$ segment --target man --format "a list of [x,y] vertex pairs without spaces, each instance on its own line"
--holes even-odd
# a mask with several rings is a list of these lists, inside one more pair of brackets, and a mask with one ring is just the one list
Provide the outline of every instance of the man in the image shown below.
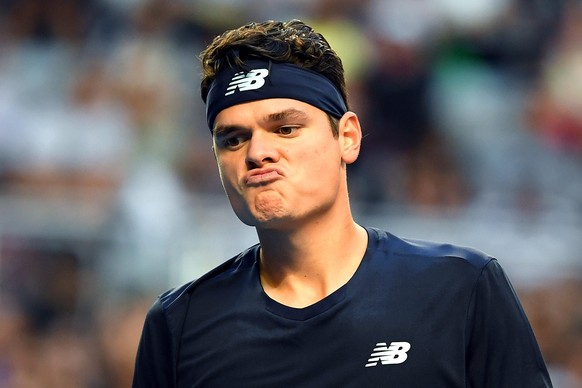
[[207,117],[220,176],[231,205],[241,221],[256,228],[260,242],[195,281],[160,295],[147,316],[137,357],[133,387],[550,387],[551,383],[539,349],[527,319],[512,288],[496,260],[478,252],[454,246],[400,239],[384,231],[357,225],[352,216],[348,199],[346,166],[358,158],[362,134],[358,118],[347,106],[342,64],[324,38],[300,21],[252,23],[218,36],[202,54],[202,97],[207,106]]

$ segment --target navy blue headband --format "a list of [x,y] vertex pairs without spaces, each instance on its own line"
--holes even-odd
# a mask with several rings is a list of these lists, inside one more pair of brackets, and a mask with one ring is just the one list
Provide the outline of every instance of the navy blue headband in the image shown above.
[[246,61],[244,68],[231,68],[220,72],[212,83],[206,99],[206,113],[208,126],[212,132],[216,116],[224,109],[241,103],[270,98],[288,98],[297,100],[307,103],[320,109],[336,118],[341,118],[347,111],[347,106],[340,93],[330,80],[316,72],[286,63],[281,63],[258,60]]

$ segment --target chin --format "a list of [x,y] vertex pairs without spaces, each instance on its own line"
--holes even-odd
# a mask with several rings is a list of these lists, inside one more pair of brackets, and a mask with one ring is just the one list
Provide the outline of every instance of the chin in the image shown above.
[[291,217],[287,215],[277,214],[267,214],[261,213],[246,217],[239,217],[240,220],[247,225],[264,229],[283,228],[291,221]]
[[290,218],[291,213],[289,207],[280,195],[276,192],[268,191],[270,192],[264,192],[254,197],[247,205],[247,211],[255,226],[263,225],[276,224]]
[[249,211],[246,209],[242,212],[236,212],[237,216],[244,224],[261,229],[287,229],[293,222],[294,218],[288,211],[284,211],[284,209],[278,208],[271,211],[257,211],[253,209],[255,211]]

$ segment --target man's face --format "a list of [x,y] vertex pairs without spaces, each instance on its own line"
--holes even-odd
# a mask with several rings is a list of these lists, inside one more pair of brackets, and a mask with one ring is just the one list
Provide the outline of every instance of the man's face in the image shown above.
[[339,196],[344,195],[346,161],[342,151],[342,134],[337,138],[333,135],[328,117],[323,111],[308,104],[292,99],[277,98],[255,101],[232,106],[221,111],[216,118],[213,139],[213,146],[222,182],[235,213],[246,224],[263,228],[283,229],[324,214],[338,202]]

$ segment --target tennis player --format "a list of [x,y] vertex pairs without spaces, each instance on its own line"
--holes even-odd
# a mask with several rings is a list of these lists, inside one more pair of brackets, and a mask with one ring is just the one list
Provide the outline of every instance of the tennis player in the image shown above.
[[362,136],[359,117],[348,108],[342,62],[323,37],[301,21],[251,23],[219,35],[201,54],[203,72],[201,90],[221,180],[233,210],[241,221],[257,229],[258,242],[195,281],[163,293],[154,303],[145,321],[134,373],[134,387],[360,387],[481,387],[486,388],[551,387],[550,379],[532,329],[516,295],[497,260],[478,251],[453,245],[403,239],[383,230],[359,225],[353,218],[348,197],[346,166],[358,159]]

